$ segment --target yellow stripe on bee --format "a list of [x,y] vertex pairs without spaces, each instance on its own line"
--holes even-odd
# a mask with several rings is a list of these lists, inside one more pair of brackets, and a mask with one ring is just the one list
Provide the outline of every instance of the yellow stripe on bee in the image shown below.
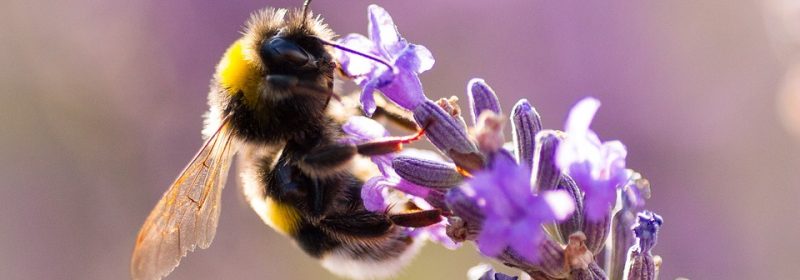
[[234,95],[241,91],[244,95],[245,101],[248,105],[252,105],[256,104],[258,96],[257,92],[258,88],[258,71],[248,59],[243,41],[244,40],[240,39],[233,43],[226,51],[216,69],[216,73],[219,81],[223,87],[227,90],[230,95]]
[[296,232],[299,226],[301,217],[299,211],[294,207],[288,204],[275,201],[268,197],[266,198],[267,210],[267,217],[269,217],[268,225],[270,226],[280,233],[290,235]]

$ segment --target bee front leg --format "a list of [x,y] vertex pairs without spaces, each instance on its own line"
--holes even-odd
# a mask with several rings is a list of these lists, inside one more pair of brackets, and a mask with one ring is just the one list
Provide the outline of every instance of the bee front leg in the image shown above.
[[381,155],[401,151],[404,145],[420,139],[424,135],[425,131],[429,124],[426,124],[426,126],[415,134],[399,137],[388,137],[380,138],[357,145],[357,152],[362,155],[369,156]]
[[[380,138],[357,145],[339,143],[326,145],[315,148],[302,158],[301,163],[301,167],[305,171],[313,174],[325,171],[330,172],[334,172],[338,171],[348,163],[357,153],[366,156],[373,156],[386,154],[402,150],[404,144],[408,144],[421,138],[424,134],[424,129],[412,135],[400,137],[388,137]],[[318,174],[323,176],[325,174]]]
[[334,143],[316,147],[312,149],[300,159],[299,166],[303,171],[312,177],[321,178],[327,177],[330,175],[335,174],[343,170],[354,156],[357,154],[357,147],[350,144]]

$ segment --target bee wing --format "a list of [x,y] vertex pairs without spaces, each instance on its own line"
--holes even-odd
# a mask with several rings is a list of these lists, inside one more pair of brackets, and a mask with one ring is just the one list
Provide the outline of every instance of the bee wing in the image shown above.
[[220,209],[220,199],[234,153],[231,134],[231,126],[226,117],[219,129],[209,138],[194,158],[165,193],[145,221],[137,237],[131,264],[132,279],[160,279],[168,274],[179,265],[181,258],[197,247],[205,249],[211,244],[217,228]]

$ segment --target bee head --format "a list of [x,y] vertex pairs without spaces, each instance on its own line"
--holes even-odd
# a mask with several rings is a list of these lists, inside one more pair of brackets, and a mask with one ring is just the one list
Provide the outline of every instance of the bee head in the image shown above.
[[308,129],[323,118],[325,110],[332,94],[335,65],[331,51],[323,42],[333,38],[333,33],[319,17],[312,17],[304,10],[288,11],[284,9],[267,8],[254,13],[246,23],[243,36],[230,46],[217,66],[209,98],[213,116],[217,112],[221,115],[234,114],[234,125],[243,131],[250,131],[257,138],[261,135],[282,135],[277,130],[285,127],[299,130]]
[[252,108],[264,107],[271,102],[276,102],[299,95],[314,95],[310,92],[316,92],[318,99],[327,100],[333,84],[333,74],[335,67],[332,56],[320,40],[327,40],[334,36],[331,30],[317,17],[308,16],[306,10],[290,12],[284,9],[267,8],[253,14],[246,24],[242,38],[238,40],[228,49],[217,67],[215,78],[224,92],[232,98],[243,98],[245,103]]

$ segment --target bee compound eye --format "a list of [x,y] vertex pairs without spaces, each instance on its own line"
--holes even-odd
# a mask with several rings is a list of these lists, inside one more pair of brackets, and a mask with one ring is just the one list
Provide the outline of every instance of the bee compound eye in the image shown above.
[[262,46],[260,52],[261,56],[267,63],[290,64],[299,67],[308,65],[311,59],[310,54],[297,44],[281,37],[275,37],[265,42]]

